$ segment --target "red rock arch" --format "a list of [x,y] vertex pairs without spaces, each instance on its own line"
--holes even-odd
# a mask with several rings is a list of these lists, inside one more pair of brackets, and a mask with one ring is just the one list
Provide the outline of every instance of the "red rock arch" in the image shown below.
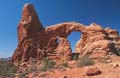
[[[33,4],[26,4],[23,9],[23,12],[21,20],[18,26],[18,45],[12,57],[12,61],[14,62],[21,61],[29,61],[31,57],[34,57],[36,59],[42,59],[45,57],[47,57],[56,61],[67,60],[71,60],[72,53],[69,41],[68,42],[67,37],[71,32],[76,31],[81,32],[81,39],[77,42],[76,47],[76,52],[80,53],[81,55],[82,56],[86,54],[90,54],[91,52],[91,57],[94,58],[98,55],[97,57],[106,55],[109,52],[115,52],[110,49],[113,43],[114,44],[113,40],[116,40],[116,42],[120,40],[119,37],[118,32],[109,28],[105,29],[100,26],[101,25],[94,24],[94,23],[89,26],[86,26],[82,24],[74,22],[68,22],[50,26],[45,28],[42,25],[39,21],[37,14],[34,9],[32,5]],[[59,44],[57,43],[57,39],[58,35],[60,40]],[[113,47],[114,49],[114,46]]]

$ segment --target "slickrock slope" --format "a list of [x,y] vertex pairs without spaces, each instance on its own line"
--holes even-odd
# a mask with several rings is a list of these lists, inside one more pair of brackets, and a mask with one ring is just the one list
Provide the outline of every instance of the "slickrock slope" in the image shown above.
[[[39,20],[34,8],[32,4],[26,4],[23,9],[22,17],[20,22],[18,26],[18,45],[12,57],[12,61],[15,62],[24,61],[28,61],[32,59],[33,58],[37,60],[40,60],[46,57],[53,60],[58,61],[67,60],[71,60],[72,54],[70,43],[67,38],[67,37],[71,32],[76,31],[81,32],[81,36],[80,40],[76,43],[76,53],[80,53],[80,56],[83,56],[89,54],[91,58],[97,58],[105,56],[110,53],[116,53],[116,49],[117,50],[120,50],[118,46],[119,45],[118,42],[120,40],[119,37],[118,32],[119,31],[108,28],[104,28],[94,23],[88,26],[86,26],[82,24],[74,22],[68,22],[55,25],[49,26],[45,28],[43,26]],[[117,49],[116,48],[117,45]]]

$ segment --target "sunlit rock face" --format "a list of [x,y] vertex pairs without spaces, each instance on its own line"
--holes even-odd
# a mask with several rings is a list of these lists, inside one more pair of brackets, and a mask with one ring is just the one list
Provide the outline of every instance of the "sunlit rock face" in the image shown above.
[[[74,31],[82,32],[81,33],[81,39],[76,43],[76,47],[75,49],[76,53],[80,53],[80,56],[83,56],[89,54],[91,58],[96,58],[105,56],[110,52],[111,52],[115,53],[116,51],[115,46],[116,44],[119,40],[119,36],[117,31],[109,28],[102,28],[101,26],[94,23],[89,26],[86,26],[80,23],[72,22],[68,22],[55,25],[49,26],[45,28],[43,26],[39,20],[36,12],[32,4],[25,4],[24,8],[23,9],[22,17],[18,26],[18,45],[12,57],[12,61],[14,62],[25,61],[30,61],[31,59],[42,60],[42,59],[47,57],[48,58],[59,62],[60,61],[67,60],[65,61],[71,60],[72,54],[70,43],[67,38],[70,33]],[[76,36],[78,36],[77,34]],[[73,38],[74,40],[74,37]]]

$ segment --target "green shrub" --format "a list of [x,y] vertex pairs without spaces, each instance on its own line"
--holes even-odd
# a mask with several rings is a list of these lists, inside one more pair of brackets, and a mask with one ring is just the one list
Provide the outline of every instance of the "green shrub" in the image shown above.
[[67,61],[63,61],[62,64],[63,67],[68,67],[68,62]]
[[30,68],[30,72],[32,72],[37,71],[37,67],[35,66],[31,66]]
[[18,78],[25,78],[28,73],[29,72],[25,71],[21,73],[19,73]]
[[101,63],[107,63],[107,60],[103,59],[104,58],[100,58],[97,60]]
[[92,59],[90,59],[88,55],[84,56],[83,56],[78,63],[78,67],[89,66],[90,65],[94,65],[95,63],[96,62]]
[[35,63],[32,63],[32,65],[29,69],[30,73],[31,72],[37,71],[37,68]]
[[52,60],[50,60],[46,58],[45,57],[42,61],[42,62],[43,67],[39,70],[43,71],[47,71],[49,69],[54,68],[54,67],[56,63]]
[[47,68],[48,66],[49,59],[45,58],[42,60],[42,63],[43,67],[41,68]]
[[118,50],[117,52],[117,56],[118,54],[120,57],[120,50]]
[[77,61],[78,59],[78,55],[74,55],[73,57],[74,58],[72,59]]
[[112,59],[108,56],[101,58],[98,59],[99,62],[104,63],[108,63],[107,60]]
[[50,60],[49,62],[48,60],[48,68],[54,68],[54,67],[56,63],[54,61]]
[[17,71],[17,67],[13,64],[6,61],[2,62],[0,62],[0,77],[4,78],[9,77],[9,78],[14,77],[14,75]]
[[42,65],[43,63],[44,67],[49,68],[54,68],[54,67],[56,63],[52,60],[50,60],[46,58],[44,60],[43,58]]
[[40,68],[40,71],[44,72],[48,70],[47,67],[42,66],[44,67]]
[[38,75],[38,73],[34,72],[33,77],[39,76]]

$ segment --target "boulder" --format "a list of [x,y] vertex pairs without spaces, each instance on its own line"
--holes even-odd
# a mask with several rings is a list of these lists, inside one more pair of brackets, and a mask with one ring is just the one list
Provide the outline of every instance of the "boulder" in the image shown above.
[[88,76],[92,76],[101,74],[102,73],[97,67],[93,66],[92,67],[88,67],[86,70],[85,74]]

